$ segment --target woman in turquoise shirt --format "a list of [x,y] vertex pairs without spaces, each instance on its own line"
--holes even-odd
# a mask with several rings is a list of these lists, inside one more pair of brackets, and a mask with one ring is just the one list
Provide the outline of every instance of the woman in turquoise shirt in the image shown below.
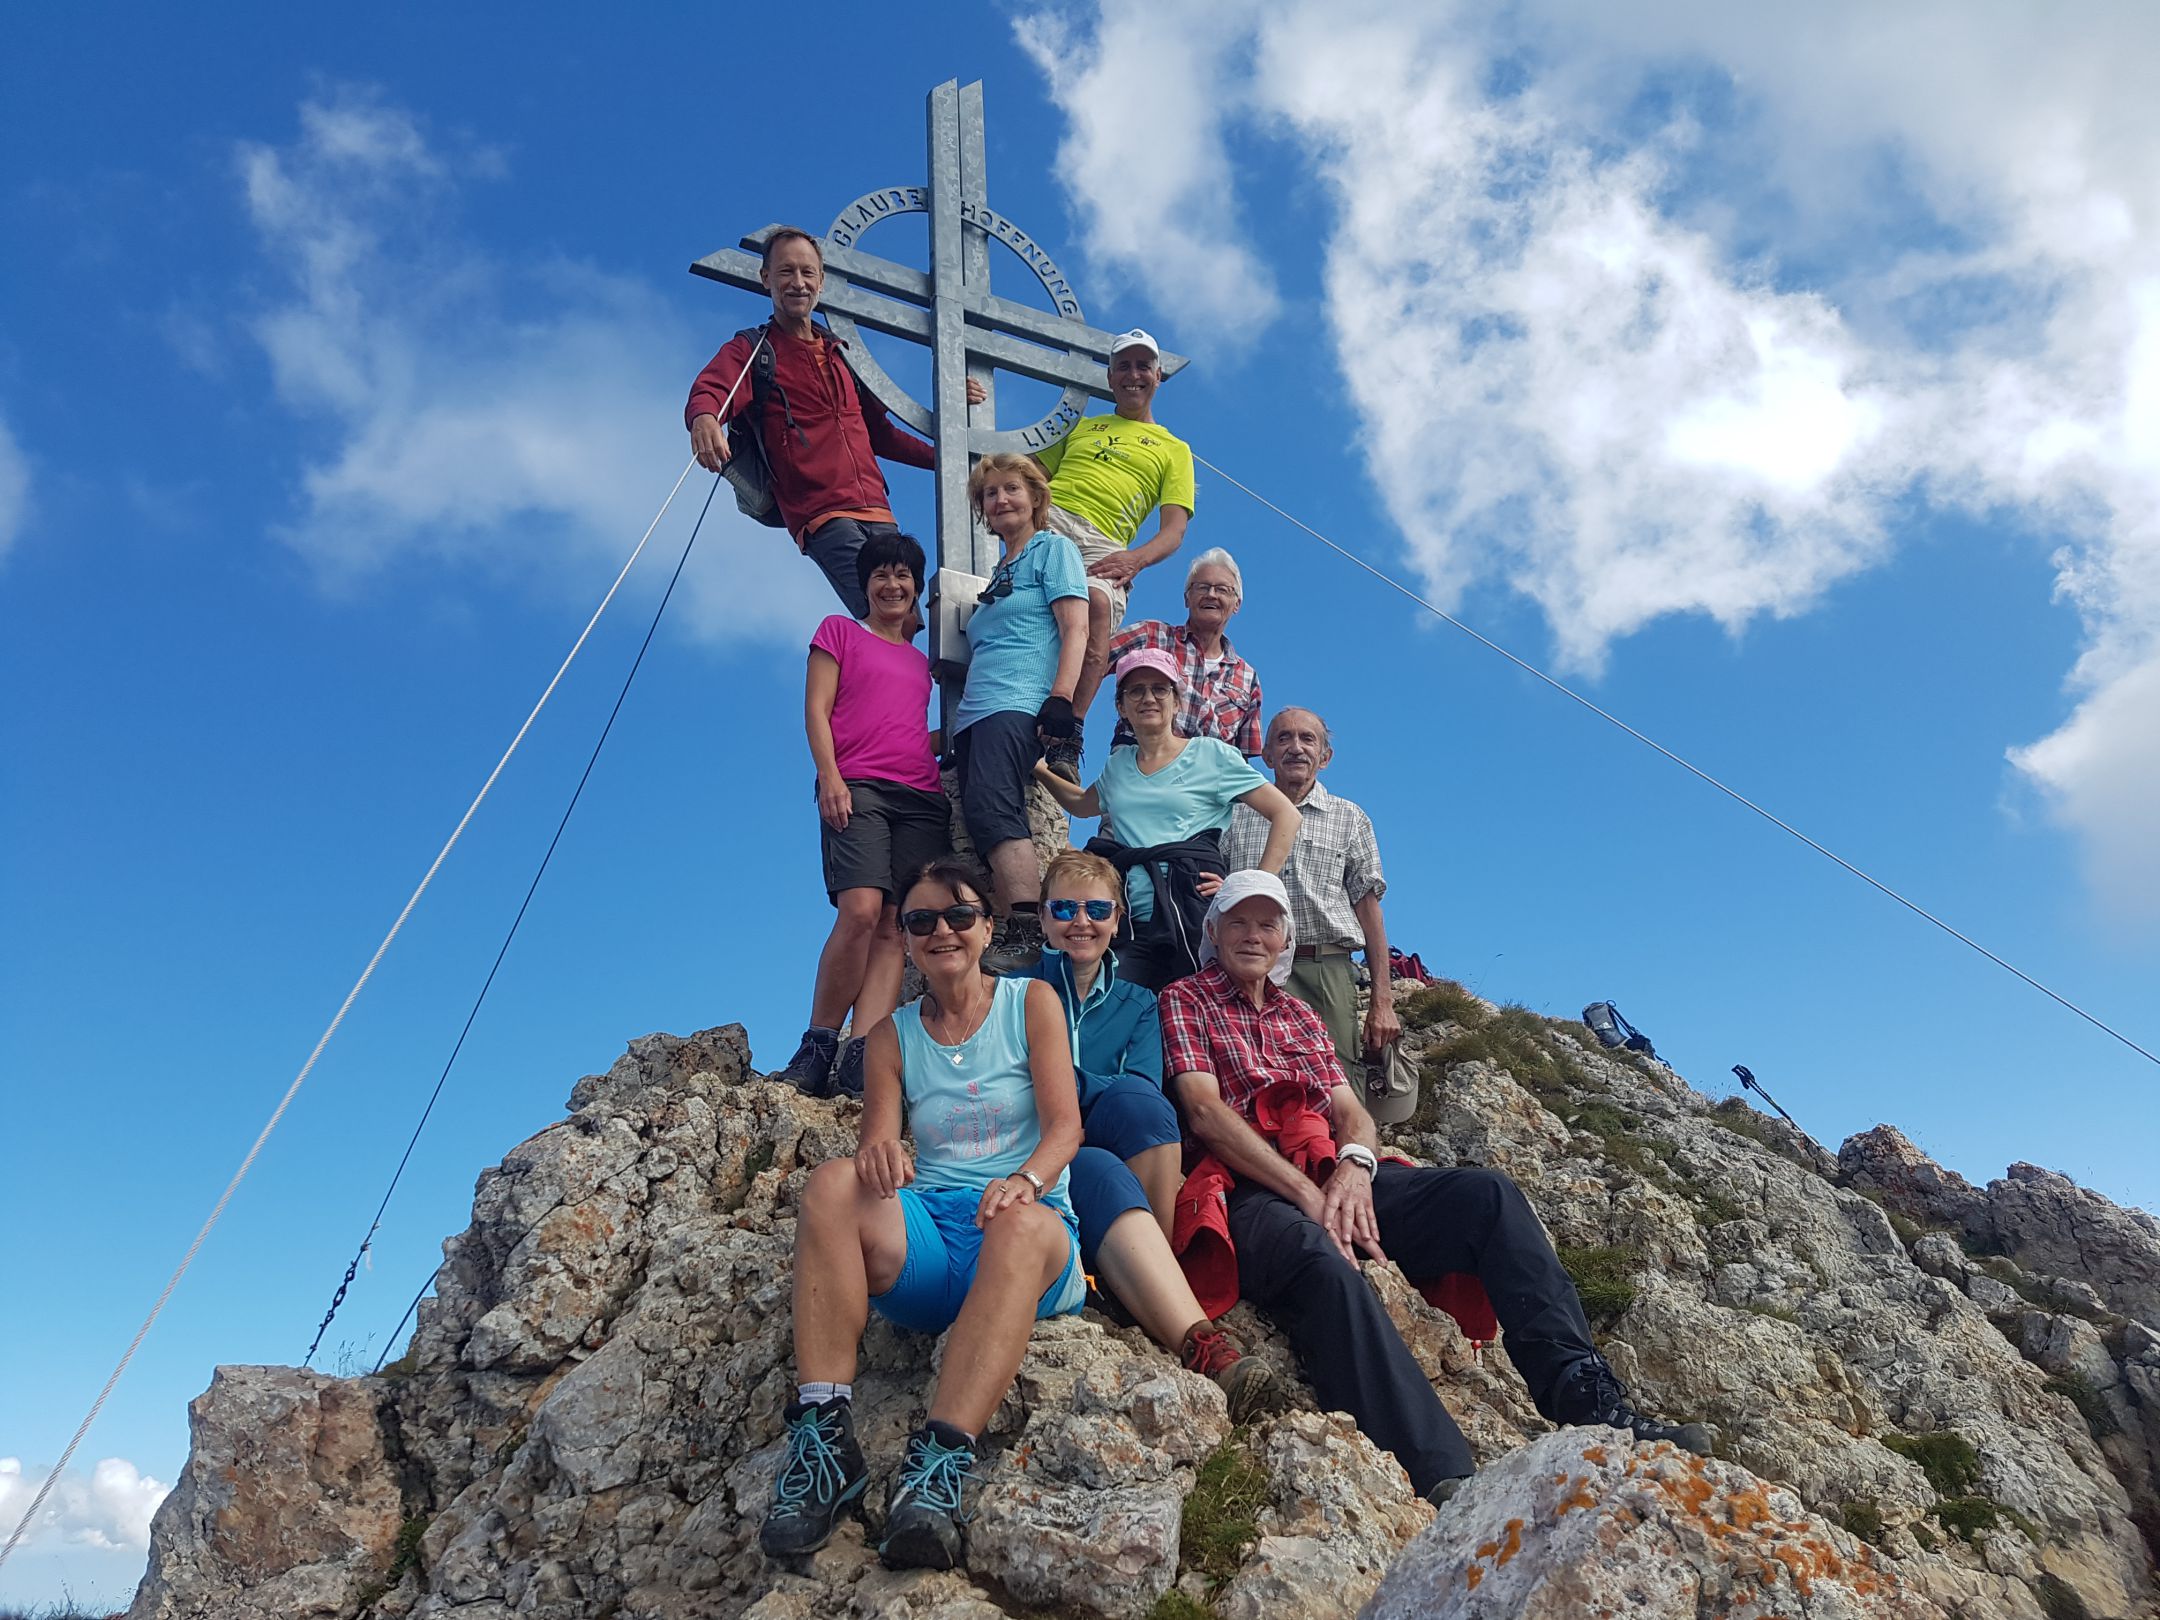
[[[1079,1311],[1085,1295],[1076,1219],[1067,1196],[1068,1168],[1083,1133],[1064,1006],[1048,983],[986,975],[981,964],[992,933],[988,903],[967,866],[946,858],[926,865],[901,897],[900,920],[927,991],[868,1034],[859,1152],[814,1169],[802,1194],[795,1246],[793,1320],[798,1391],[786,1411],[788,1444],[759,1540],[769,1558],[798,1559],[825,1545],[838,1516],[858,1503],[868,1476],[853,1429],[851,1398],[861,1336],[871,1307],[903,1329],[949,1335],[925,1425],[911,1434],[891,1491],[880,1555],[889,1566],[949,1568],[961,1560],[976,1441],[1014,1380],[1036,1318]],[[914,1151],[901,1139],[903,1103]]]
[[1258,865],[1278,875],[1290,856],[1300,819],[1298,808],[1231,746],[1212,738],[1184,738],[1175,732],[1180,677],[1176,660],[1164,650],[1144,649],[1130,654],[1116,666],[1118,712],[1134,732],[1135,744],[1114,747],[1097,783],[1083,790],[1038,764],[1035,776],[1072,816],[1102,816],[1105,834],[1087,846],[1124,870],[1133,938],[1119,947],[1119,963],[1127,979],[1153,990],[1197,971],[1201,914],[1225,871],[1217,846],[1235,804],[1244,803],[1269,822],[1269,834]]

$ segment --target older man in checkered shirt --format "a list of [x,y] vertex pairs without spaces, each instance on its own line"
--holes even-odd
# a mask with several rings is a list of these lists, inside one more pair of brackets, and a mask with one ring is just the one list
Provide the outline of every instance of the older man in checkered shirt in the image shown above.
[[[1367,1055],[1382,1053],[1401,1033],[1391,991],[1389,947],[1380,901],[1386,887],[1377,841],[1369,817],[1360,806],[1327,790],[1317,778],[1333,756],[1326,722],[1311,710],[1292,707],[1279,711],[1268,725],[1263,755],[1279,788],[1298,806],[1303,817],[1290,860],[1281,874],[1291,900],[1298,944],[1287,989],[1321,1015],[1346,1073],[1361,1074]],[[1220,843],[1228,871],[1256,867],[1265,842],[1268,823],[1238,806]],[[1360,1028],[1352,953],[1363,948],[1373,987],[1369,1009]]]

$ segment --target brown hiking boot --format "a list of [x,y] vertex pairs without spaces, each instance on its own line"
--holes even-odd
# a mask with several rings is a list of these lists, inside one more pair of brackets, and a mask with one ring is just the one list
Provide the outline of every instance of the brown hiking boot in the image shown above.
[[1244,1355],[1223,1330],[1204,1325],[1188,1334],[1181,1356],[1184,1368],[1211,1378],[1225,1392],[1232,1422],[1240,1424],[1280,1407],[1287,1396],[1275,1374],[1264,1363]]

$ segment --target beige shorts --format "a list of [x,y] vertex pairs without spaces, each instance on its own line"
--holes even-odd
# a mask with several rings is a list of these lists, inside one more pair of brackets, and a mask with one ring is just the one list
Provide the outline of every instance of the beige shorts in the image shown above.
[[[1106,536],[1086,518],[1053,504],[1049,509],[1047,528],[1072,542],[1079,553],[1084,569],[1103,557],[1125,550]],[[1089,574],[1087,581],[1090,591],[1108,598],[1110,614],[1110,628],[1115,631],[1125,620],[1129,599],[1129,587]]]

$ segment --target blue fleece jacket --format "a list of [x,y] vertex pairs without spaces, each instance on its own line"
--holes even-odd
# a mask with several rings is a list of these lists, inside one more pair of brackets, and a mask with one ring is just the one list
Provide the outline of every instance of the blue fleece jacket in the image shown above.
[[1117,978],[1114,955],[1107,955],[1095,983],[1083,1002],[1077,995],[1070,960],[1063,952],[1045,947],[1039,964],[1025,976],[1043,980],[1057,989],[1068,1014],[1081,1107],[1087,1108],[1111,1080],[1121,1076],[1141,1078],[1161,1088],[1163,1052],[1156,996],[1144,987]]

